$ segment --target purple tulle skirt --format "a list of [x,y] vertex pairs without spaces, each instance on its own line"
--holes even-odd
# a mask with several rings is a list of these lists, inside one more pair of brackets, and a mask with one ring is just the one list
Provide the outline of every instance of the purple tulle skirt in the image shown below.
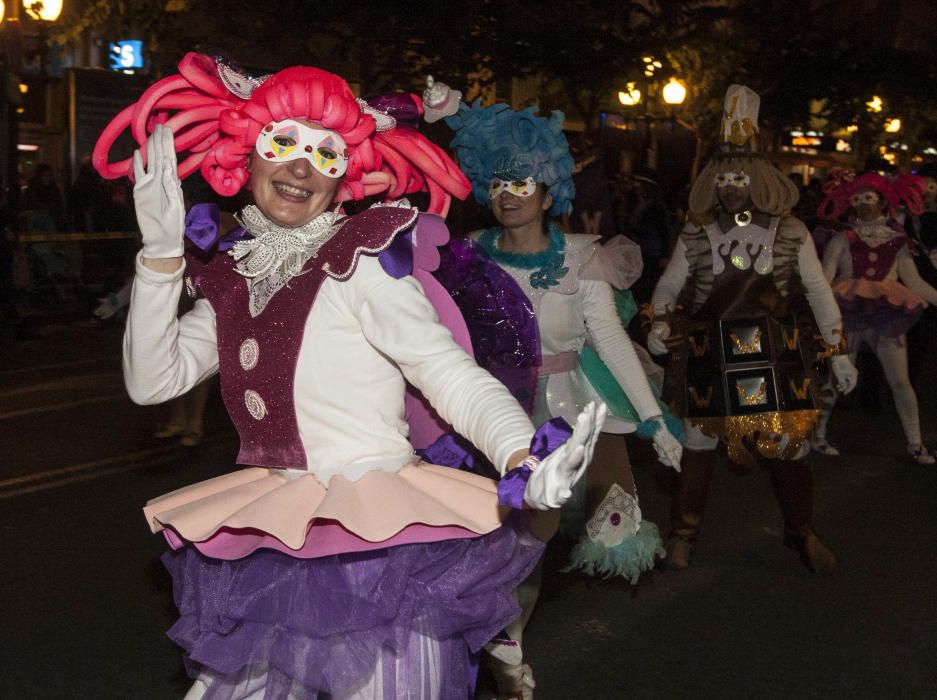
[[[284,697],[298,686],[302,697],[316,697],[317,692],[342,698],[369,682],[379,665],[383,697],[423,696],[432,681],[441,698],[466,699],[474,682],[473,655],[521,612],[510,593],[533,568],[543,551],[543,544],[530,533],[524,514],[515,512],[499,530],[476,538],[397,546],[382,550],[299,560],[278,552],[261,550],[239,561],[209,559],[190,545],[162,557],[172,576],[180,618],[167,634],[185,650],[189,674],[212,678],[206,698],[231,698],[248,668],[264,668],[266,698]],[[433,680],[427,677],[426,638],[433,640]]]

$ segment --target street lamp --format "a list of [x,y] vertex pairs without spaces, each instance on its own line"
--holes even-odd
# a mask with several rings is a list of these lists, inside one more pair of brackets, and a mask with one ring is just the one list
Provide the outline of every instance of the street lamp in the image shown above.
[[24,0],[23,5],[25,11],[32,19],[47,22],[53,22],[57,20],[62,10],[63,4],[63,0],[35,0],[31,2]]
[[675,77],[671,77],[669,81],[662,89],[662,96],[665,103],[674,106],[681,105],[685,101],[687,94],[687,90],[686,85]]
[[899,133],[902,127],[902,123],[900,118],[894,117],[885,121],[884,130],[889,133]]
[[618,99],[623,106],[630,107],[634,106],[640,103],[642,97],[642,93],[636,86],[635,82],[630,82],[626,84],[626,91],[618,91]]
[[[9,206],[16,212],[18,189],[14,186],[18,178],[17,154],[19,130],[18,115],[20,111],[11,100],[11,92],[8,86],[20,84],[18,74],[22,69],[20,46],[22,31],[20,23],[20,7],[37,25],[40,47],[40,64],[39,87],[44,106],[44,88],[46,61],[46,47],[49,23],[56,21],[63,10],[63,0],[13,0],[8,4],[0,0],[0,21],[3,25],[4,47],[0,51],[0,85],[3,89],[3,96],[0,100],[0,121],[6,128],[6,139],[0,138],[0,177],[7,179]],[[5,16],[8,8],[10,16]]]

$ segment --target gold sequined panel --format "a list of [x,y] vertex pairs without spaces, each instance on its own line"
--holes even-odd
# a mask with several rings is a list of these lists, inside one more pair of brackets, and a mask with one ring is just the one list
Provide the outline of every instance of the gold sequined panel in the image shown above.
[[[798,452],[804,442],[809,439],[819,414],[815,408],[806,410],[773,412],[739,416],[703,418],[690,418],[691,422],[699,427],[705,434],[717,438],[727,446],[728,455],[732,461],[740,464],[753,465],[755,460],[750,448],[755,449],[761,456],[770,459],[792,459]],[[787,446],[782,446],[781,435],[788,435]]]

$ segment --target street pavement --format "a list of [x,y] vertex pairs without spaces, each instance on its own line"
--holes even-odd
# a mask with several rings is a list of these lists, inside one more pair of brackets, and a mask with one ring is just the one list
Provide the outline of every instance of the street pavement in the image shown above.
[[[881,414],[864,414],[854,399],[834,415],[830,435],[844,451],[841,458],[814,457],[816,527],[841,561],[833,575],[813,576],[780,541],[781,521],[766,473],[757,469],[745,474],[718,469],[700,542],[690,570],[648,572],[637,585],[561,572],[570,543],[555,541],[548,550],[543,593],[526,637],[527,655],[537,675],[537,698],[937,698],[937,555],[937,469],[914,466],[904,458],[900,427],[887,396]],[[175,617],[169,579],[159,562],[164,540],[150,533],[139,509],[148,498],[233,469],[237,443],[215,388],[209,402],[205,442],[191,450],[152,437],[156,424],[166,417],[166,407],[136,407],[122,393],[119,365],[120,328],[114,324],[59,324],[37,329],[32,340],[4,343],[0,360],[0,536],[0,699],[179,698],[188,686],[177,648],[163,635]],[[646,444],[630,442],[644,516],[666,528],[670,473],[655,462]],[[934,438],[937,368],[929,367],[919,390],[925,436]]]

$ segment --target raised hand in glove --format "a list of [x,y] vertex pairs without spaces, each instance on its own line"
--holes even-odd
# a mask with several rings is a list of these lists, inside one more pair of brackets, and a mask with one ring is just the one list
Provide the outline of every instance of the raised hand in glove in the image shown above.
[[678,473],[681,469],[681,462],[683,447],[679,440],[673,435],[667,427],[663,418],[657,418],[658,427],[652,438],[653,446],[660,462],[666,466],[673,467]]
[[655,355],[663,355],[668,353],[668,349],[664,341],[670,336],[670,326],[666,323],[661,321],[657,321],[653,323],[647,338],[647,347],[650,352]]
[[141,150],[134,151],[133,166],[135,181],[133,193],[137,220],[142,236],[144,258],[153,259],[177,258],[183,255],[184,247],[183,243],[185,212],[181,183],[177,173],[177,162],[172,131],[163,125],[157,125],[146,144],[147,164],[144,170]]
[[836,381],[837,389],[846,395],[855,388],[858,376],[858,372],[847,355],[836,355],[830,359],[831,370]]
[[547,510],[561,507],[571,496],[573,487],[583,475],[592,457],[596,443],[607,414],[607,409],[604,403],[589,403],[579,415],[572,435],[558,448],[533,467],[524,492],[524,502],[530,507],[537,510]]

